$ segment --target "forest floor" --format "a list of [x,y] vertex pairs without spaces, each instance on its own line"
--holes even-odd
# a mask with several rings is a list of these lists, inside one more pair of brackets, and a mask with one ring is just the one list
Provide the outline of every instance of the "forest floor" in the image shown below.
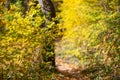
[[80,73],[81,69],[79,66],[79,63],[76,58],[72,57],[74,58],[70,57],[69,58],[69,54],[67,58],[63,58],[59,56],[56,57],[56,66],[57,70],[61,73],[58,75],[59,79],[60,80],[90,80],[88,78]]
[[59,79],[57,80],[88,80],[90,79],[86,78],[87,77],[83,75],[79,72],[83,69],[79,66],[80,64],[79,60],[80,62],[80,60],[73,55],[69,54],[66,54],[65,51],[71,46],[73,45],[68,43],[64,45],[63,46],[62,42],[58,42],[56,46],[55,53],[56,51],[56,69],[61,73],[58,75]]

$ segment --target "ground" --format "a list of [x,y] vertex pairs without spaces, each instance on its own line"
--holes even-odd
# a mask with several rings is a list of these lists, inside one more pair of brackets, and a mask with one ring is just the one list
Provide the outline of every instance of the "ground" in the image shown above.
[[82,69],[79,65],[79,59],[78,59],[74,56],[70,54],[66,54],[65,51],[70,48],[67,48],[71,45],[73,45],[69,43],[69,42],[64,45],[63,45],[61,41],[59,42],[57,42],[55,51],[56,53],[56,68],[61,74],[58,75],[59,79],[60,80],[89,80],[86,76],[81,74],[80,72]]

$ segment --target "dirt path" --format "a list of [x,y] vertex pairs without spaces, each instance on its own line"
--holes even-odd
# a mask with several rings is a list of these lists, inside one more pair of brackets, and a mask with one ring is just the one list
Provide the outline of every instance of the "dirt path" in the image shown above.
[[67,63],[64,59],[56,59],[56,64],[57,70],[62,74],[59,75],[60,79],[58,80],[88,80],[90,79],[86,79],[88,78],[86,77],[81,74],[80,75],[81,68],[80,68],[77,66],[76,65]]
[[81,67],[80,69],[79,62],[80,64],[79,59],[77,59],[74,55],[70,54],[66,54],[66,51],[69,51],[67,50],[72,51],[70,50],[75,49],[73,44],[68,40],[62,40],[56,43],[56,45],[55,54],[56,52],[56,66],[57,70],[62,74],[58,75],[60,76],[60,79],[58,80],[90,80],[88,79],[84,76],[81,74],[80,75],[80,71],[83,69]]

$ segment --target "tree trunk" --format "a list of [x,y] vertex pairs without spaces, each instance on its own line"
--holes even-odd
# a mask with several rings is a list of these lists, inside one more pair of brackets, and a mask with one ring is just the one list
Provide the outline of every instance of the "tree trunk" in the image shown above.
[[[47,32],[46,32],[43,40],[44,44],[43,42],[43,49],[46,51],[43,51],[43,60],[46,62],[51,62],[52,66],[55,67],[55,59],[54,46],[54,40],[50,40],[53,38],[51,36],[47,36],[48,33],[49,33],[49,30],[47,34]],[[52,21],[52,18],[55,18],[56,16],[55,8],[52,1],[50,0],[38,0],[40,5],[41,5],[41,9],[42,11],[45,15],[46,19],[44,23],[43,24],[44,26],[42,27],[47,27],[46,23],[47,25],[47,21]],[[50,33],[52,34],[51,30]]]
[[55,8],[52,1],[50,0],[38,0],[40,5],[41,5],[42,12],[45,14],[46,18],[47,19],[51,21],[53,20],[51,19],[56,17]]

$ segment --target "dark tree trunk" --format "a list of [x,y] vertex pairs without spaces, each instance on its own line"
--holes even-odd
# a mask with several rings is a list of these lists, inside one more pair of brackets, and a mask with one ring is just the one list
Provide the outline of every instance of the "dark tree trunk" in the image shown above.
[[[44,40],[43,38],[44,42],[43,40],[44,44],[43,42],[43,48],[45,51],[45,53],[43,53],[43,60],[46,62],[51,62],[52,66],[56,67],[55,66],[55,59],[54,46],[54,40],[50,40],[53,38],[50,36],[44,36]],[[40,5],[41,5],[41,9],[42,11],[45,15],[46,19],[45,24],[44,22],[42,26],[45,27],[47,27],[46,23],[47,25],[47,21],[52,21],[52,18],[55,18],[56,16],[55,8],[52,1],[50,0],[38,0]],[[44,34],[47,35],[47,34],[48,33]],[[47,56],[50,55],[52,56]]]
[[38,0],[40,5],[41,5],[42,12],[46,15],[46,19],[50,20],[51,22],[52,18],[55,18],[56,17],[55,8],[52,1],[50,0]]

